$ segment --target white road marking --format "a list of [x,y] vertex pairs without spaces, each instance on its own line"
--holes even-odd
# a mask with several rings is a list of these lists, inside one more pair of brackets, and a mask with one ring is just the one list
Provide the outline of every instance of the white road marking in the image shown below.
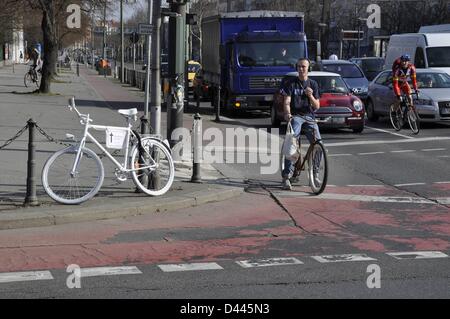
[[415,150],[397,150],[395,151],[391,151],[391,153],[404,153],[411,152],[415,152]]
[[413,139],[413,137],[404,135],[402,134],[397,133],[390,131],[377,128],[369,127],[370,126],[365,126],[365,127],[373,130],[378,131],[385,133],[386,133],[397,136],[403,137],[409,139]]
[[352,156],[352,154],[328,154],[328,157],[332,157],[345,156]]
[[50,280],[54,279],[50,272],[48,271],[32,271],[28,272],[16,272],[4,273],[0,273],[0,283],[17,282],[25,281],[46,280]]
[[445,258],[449,256],[439,251],[420,251],[418,252],[402,252],[386,253],[389,255],[397,259],[420,259],[439,258]]
[[386,152],[368,152],[366,153],[357,153],[357,155],[370,155],[379,154],[383,154]]
[[121,267],[100,267],[86,268],[82,268],[80,269],[81,273],[81,277],[107,276],[116,275],[138,274],[142,274],[142,273],[137,267],[133,266],[125,266]]
[[237,264],[244,268],[260,267],[275,266],[286,265],[303,264],[303,262],[302,262],[296,258],[290,257],[292,258],[278,258],[258,259],[250,260],[236,261]]
[[426,185],[426,183],[406,183],[402,184],[396,184],[393,186],[397,187],[410,186],[422,185]]
[[[286,191],[281,191],[279,192],[273,192],[273,194],[277,196],[292,197],[298,197],[304,199],[318,199],[341,200],[350,201],[373,202],[398,203],[415,204],[427,204],[436,205],[437,203],[431,200],[421,198],[413,197],[379,196],[359,195],[345,194],[323,193],[317,196],[313,196],[309,193]],[[450,198],[443,198],[440,200],[445,201],[450,200]]]
[[382,184],[376,185],[362,185],[354,184],[345,185],[348,187],[380,187],[384,186]]
[[450,181],[442,181],[440,182],[436,182],[433,184],[450,184]]
[[438,151],[444,151],[447,149],[443,148],[437,148],[433,149],[422,149],[421,151],[425,152]]
[[425,138],[414,138],[408,139],[386,140],[377,140],[359,141],[347,142],[327,143],[325,139],[324,142],[326,148],[331,147],[350,146],[363,145],[386,144],[409,143],[421,142],[436,141],[450,140],[450,137],[429,137]]
[[436,156],[439,158],[450,158],[450,155],[444,155],[442,156]]
[[450,204],[450,198],[434,198],[434,200],[435,200],[439,203],[445,205]]
[[314,256],[310,257],[321,263],[329,263],[340,262],[361,261],[375,261],[376,259],[369,257],[365,254],[344,254],[340,255],[332,255]]
[[167,272],[183,271],[204,270],[218,270],[223,269],[221,266],[214,262],[209,262],[211,263],[201,263],[179,264],[174,264],[158,265],[158,266],[162,271]]

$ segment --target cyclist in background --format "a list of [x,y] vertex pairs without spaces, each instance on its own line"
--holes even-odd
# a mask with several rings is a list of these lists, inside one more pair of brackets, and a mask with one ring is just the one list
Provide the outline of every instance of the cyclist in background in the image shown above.
[[[420,93],[417,86],[416,74],[416,70],[414,65],[410,61],[410,56],[407,54],[405,54],[395,61],[394,60],[393,71],[393,85],[394,93],[397,98],[396,107],[398,108],[400,104],[401,100],[401,90],[405,93],[408,99],[410,105],[413,106],[413,102],[411,94],[411,88],[408,83],[408,77],[410,78],[414,89],[416,94]],[[401,61],[399,66],[397,62],[397,60]]]

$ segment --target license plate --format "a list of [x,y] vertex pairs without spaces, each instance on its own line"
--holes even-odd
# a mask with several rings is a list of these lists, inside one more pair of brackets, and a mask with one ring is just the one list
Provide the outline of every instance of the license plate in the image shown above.
[[344,124],[345,122],[345,118],[332,118],[331,121],[334,124]]

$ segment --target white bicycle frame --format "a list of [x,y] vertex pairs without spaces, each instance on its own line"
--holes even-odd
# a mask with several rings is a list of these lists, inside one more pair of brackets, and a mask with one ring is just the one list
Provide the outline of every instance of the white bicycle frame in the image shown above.
[[[80,123],[85,125],[83,137],[78,145],[77,154],[70,174],[72,176],[76,175],[78,164],[81,158],[81,151],[84,147],[87,139],[93,142],[99,149],[105,153],[108,158],[112,161],[121,172],[128,173],[134,171],[142,170],[147,169],[153,170],[157,168],[157,164],[150,155],[149,156],[152,162],[152,165],[136,168],[128,168],[129,145],[130,140],[130,136],[138,137],[131,131],[132,126],[130,122],[130,118],[127,118],[128,127],[116,127],[100,125],[94,125],[89,123],[93,121],[88,114],[83,114],[79,112],[75,106],[74,99],[71,99],[70,102],[69,109],[74,109],[80,118]],[[90,128],[101,131],[105,131],[112,128],[113,129],[122,130],[126,131],[125,143],[125,147],[124,164],[119,163],[96,139],[96,138],[89,133]]]

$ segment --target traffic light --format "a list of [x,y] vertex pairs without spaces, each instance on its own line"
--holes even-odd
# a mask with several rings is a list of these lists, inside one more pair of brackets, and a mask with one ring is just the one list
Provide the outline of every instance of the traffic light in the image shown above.
[[197,24],[196,19],[196,14],[192,13],[186,13],[186,24],[189,25],[195,25]]

